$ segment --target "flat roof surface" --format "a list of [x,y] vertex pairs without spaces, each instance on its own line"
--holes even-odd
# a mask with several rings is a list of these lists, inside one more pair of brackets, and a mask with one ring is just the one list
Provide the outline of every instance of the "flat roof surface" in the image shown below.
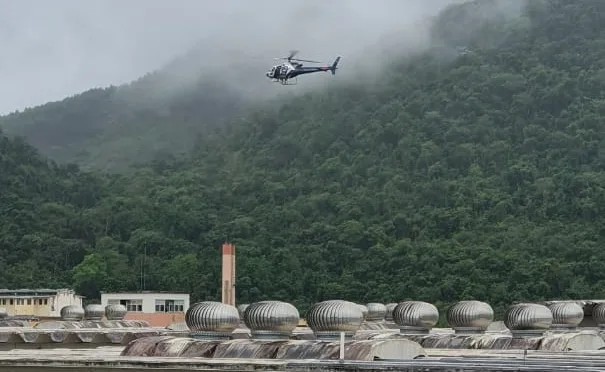
[[28,348],[7,350],[0,353],[0,359],[4,357],[9,359],[15,357],[19,358],[24,357],[28,357],[33,359],[58,358],[93,358],[116,357],[120,356],[120,353],[124,350],[124,346],[103,346],[95,348],[76,348],[72,349],[66,348],[45,348],[33,350]]
[[106,292],[100,291],[101,294],[110,295],[117,294],[115,295],[124,294],[174,294],[185,295],[189,296],[189,293],[185,292],[165,291],[134,291],[114,292]]
[[0,294],[4,294],[5,293],[9,294],[16,293],[24,293],[31,294],[29,293],[48,294],[55,294],[59,292],[75,292],[71,289],[63,289],[65,288],[57,289],[47,289],[43,288],[39,289],[9,289],[4,288],[0,289]]
[[6,369],[21,366],[43,370],[57,368],[85,368],[91,370],[98,368],[124,369],[125,370],[162,368],[168,370],[245,371],[255,370],[260,371],[327,371],[331,370],[352,371],[403,371],[411,368],[438,371],[464,370],[469,371],[539,371],[549,370],[588,371],[602,370],[605,366],[605,351],[560,352],[511,350],[490,350],[491,355],[467,349],[427,349],[429,357],[412,360],[379,360],[375,361],[298,359],[296,360],[243,358],[239,359],[174,357],[129,357],[119,356],[124,347],[109,346],[87,349],[42,349],[38,350],[16,349],[0,353],[0,368]]

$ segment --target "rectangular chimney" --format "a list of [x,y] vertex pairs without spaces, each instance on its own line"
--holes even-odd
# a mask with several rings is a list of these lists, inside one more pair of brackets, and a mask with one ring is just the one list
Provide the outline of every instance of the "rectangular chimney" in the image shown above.
[[224,243],[222,247],[222,303],[229,304],[235,306],[235,246],[229,243]]

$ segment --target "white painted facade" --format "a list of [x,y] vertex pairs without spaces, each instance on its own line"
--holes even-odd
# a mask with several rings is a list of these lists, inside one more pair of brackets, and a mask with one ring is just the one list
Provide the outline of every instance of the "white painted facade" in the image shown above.
[[105,293],[101,292],[101,303],[104,307],[110,304],[121,304],[126,306],[128,312],[156,313],[169,312],[186,312],[190,305],[190,295],[183,293],[153,292],[133,292]]

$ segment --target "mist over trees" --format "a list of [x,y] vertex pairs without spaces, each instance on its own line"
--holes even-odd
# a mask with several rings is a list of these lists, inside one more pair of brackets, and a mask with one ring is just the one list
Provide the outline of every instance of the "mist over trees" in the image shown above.
[[[417,55],[397,60],[373,86],[352,82],[287,100],[278,109],[248,108],[196,139],[187,155],[157,159],[123,173],[107,175],[47,160],[22,139],[0,139],[0,258],[0,287],[72,286],[94,299],[100,291],[145,289],[189,291],[194,301],[220,299],[220,244],[227,240],[237,245],[238,303],[271,299],[293,302],[303,313],[313,302],[337,297],[359,302],[413,299],[430,301],[442,309],[456,301],[473,298],[490,302],[499,317],[510,302],[562,298],[597,298],[605,296],[605,212],[605,130],[603,126],[605,66],[605,1],[531,0],[514,16],[495,1],[477,1],[445,9],[432,31],[434,48]],[[104,98],[112,89],[89,92],[91,101],[82,97],[11,117],[11,126],[30,125],[36,112],[45,115],[117,115]],[[131,121],[142,126],[154,122],[142,112],[129,112]],[[167,111],[165,119],[177,122],[183,110]],[[82,120],[81,130],[94,131],[94,120]],[[65,136],[77,136],[70,122],[65,121]]]
[[[13,107],[23,110],[0,118],[0,125],[9,136],[22,135],[44,155],[62,163],[73,162],[86,169],[122,171],[131,166],[188,152],[198,136],[241,114],[241,109],[262,104],[280,105],[279,98],[312,91],[325,85],[355,79],[381,65],[386,58],[384,49],[392,49],[398,54],[407,54],[426,47],[428,40],[429,17],[454,0],[413,1],[381,0],[381,7],[373,6],[366,0],[313,0],[285,3],[274,0],[264,0],[263,7],[245,0],[204,4],[194,0],[178,0],[178,6],[164,0],[132,0],[129,4],[112,0],[87,7],[73,0],[61,0],[53,5],[40,4],[30,11],[31,5],[14,3],[0,15],[0,39],[6,37],[5,52],[14,57],[5,61],[0,71],[0,114]],[[302,58],[331,62],[339,54],[347,61],[335,80],[310,74],[294,89],[279,89],[265,77],[265,72],[275,62],[272,58],[286,55],[292,49],[300,49]],[[145,74],[128,84],[105,87],[109,82],[128,81]],[[28,102],[48,102],[38,107],[20,109]],[[85,90],[83,94],[72,96],[58,102],[53,101],[73,92]],[[280,18],[263,9],[279,7]],[[19,22],[20,14],[28,14],[26,22]],[[380,57],[367,59],[368,52]]]

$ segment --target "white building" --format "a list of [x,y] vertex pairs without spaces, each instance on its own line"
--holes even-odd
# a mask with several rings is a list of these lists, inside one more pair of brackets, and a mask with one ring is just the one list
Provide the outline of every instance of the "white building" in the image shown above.
[[60,317],[60,311],[64,306],[73,305],[82,306],[82,296],[77,295],[72,289],[0,289],[0,306],[6,309],[9,316],[16,316],[51,317]]
[[101,303],[104,307],[110,304],[123,304],[129,312],[155,313],[178,312],[186,312],[190,305],[190,295],[185,293],[154,292],[146,291],[141,292],[131,292],[109,293],[101,292]]

